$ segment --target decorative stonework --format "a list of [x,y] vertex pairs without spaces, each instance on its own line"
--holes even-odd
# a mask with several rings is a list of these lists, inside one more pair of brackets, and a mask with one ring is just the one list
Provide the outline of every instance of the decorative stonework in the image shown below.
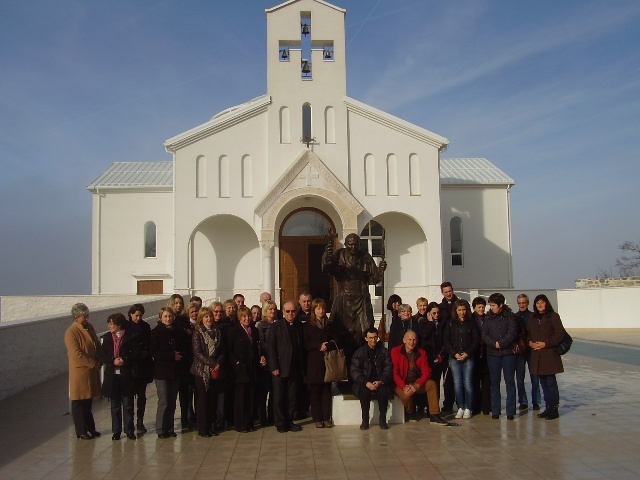
[[613,278],[609,277],[603,278],[589,278],[576,280],[575,285],[575,289],[598,288],[610,288],[621,287],[640,286],[640,276],[636,276],[632,277],[623,277]]
[[[274,236],[276,219],[280,211],[287,203],[296,198],[308,196],[314,196],[327,200],[333,205],[341,219],[343,232],[345,236],[349,233],[358,233],[357,217],[365,209],[348,190],[326,166],[313,151],[306,150],[280,178],[267,196],[263,198],[255,209],[255,213],[262,218],[262,241],[272,240]],[[271,232],[271,239],[265,238],[265,232]]]

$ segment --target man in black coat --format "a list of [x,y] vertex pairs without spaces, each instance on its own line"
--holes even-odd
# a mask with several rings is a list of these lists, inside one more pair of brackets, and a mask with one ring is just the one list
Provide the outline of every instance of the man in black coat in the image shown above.
[[297,309],[294,302],[288,300],[283,307],[284,320],[278,320],[272,324],[269,335],[268,354],[269,368],[273,376],[274,410],[274,422],[278,432],[283,433],[288,431],[297,432],[302,430],[301,426],[293,423],[298,386],[303,378],[305,355],[303,331],[302,325],[296,318]]
[[[443,298],[440,304],[440,320],[444,329],[447,322],[451,321],[453,305],[459,298],[454,293],[452,285],[450,282],[443,282],[440,287]],[[442,411],[443,414],[453,413],[453,405],[455,398],[455,392],[452,374],[448,366],[448,359],[445,355],[443,369],[447,370],[447,372],[443,383],[444,397]]]
[[381,429],[388,429],[386,415],[388,404],[393,386],[393,367],[389,352],[378,340],[378,333],[376,327],[371,327],[365,333],[366,344],[360,347],[353,355],[350,366],[350,375],[354,382],[354,393],[360,399],[362,414],[362,422],[360,429],[366,431],[369,427],[370,400],[377,399],[380,413],[379,418],[379,425]]

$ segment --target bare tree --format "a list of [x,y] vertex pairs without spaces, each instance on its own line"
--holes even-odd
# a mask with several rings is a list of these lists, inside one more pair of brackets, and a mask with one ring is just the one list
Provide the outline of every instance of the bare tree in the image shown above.
[[630,241],[626,241],[619,245],[619,249],[625,253],[617,259],[616,266],[622,276],[632,276],[640,272],[640,242]]

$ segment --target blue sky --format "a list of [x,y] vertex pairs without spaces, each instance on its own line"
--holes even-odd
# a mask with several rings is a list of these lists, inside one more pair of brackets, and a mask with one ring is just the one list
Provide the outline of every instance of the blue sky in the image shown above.
[[[571,288],[574,280],[614,266],[620,242],[640,239],[640,1],[499,1],[347,0],[334,3],[346,9],[348,95],[449,138],[450,146],[444,157],[486,157],[518,182],[511,193],[514,276],[517,288]],[[0,7],[0,182],[0,295],[90,293],[91,260],[91,196],[85,187],[114,161],[171,160],[163,147],[164,140],[209,120],[216,112],[266,93],[266,25],[263,10],[278,3],[254,0],[223,2],[189,0],[88,2],[76,0],[5,0]]]

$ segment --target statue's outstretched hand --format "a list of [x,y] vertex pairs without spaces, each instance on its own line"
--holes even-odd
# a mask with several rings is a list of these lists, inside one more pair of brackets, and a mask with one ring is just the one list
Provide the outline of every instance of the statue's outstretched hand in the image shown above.
[[387,266],[387,265],[386,261],[382,260],[379,264],[378,267],[381,272],[384,272],[386,270]]
[[326,248],[325,249],[325,262],[327,263],[331,263],[332,259],[333,249],[331,244],[327,244]]

